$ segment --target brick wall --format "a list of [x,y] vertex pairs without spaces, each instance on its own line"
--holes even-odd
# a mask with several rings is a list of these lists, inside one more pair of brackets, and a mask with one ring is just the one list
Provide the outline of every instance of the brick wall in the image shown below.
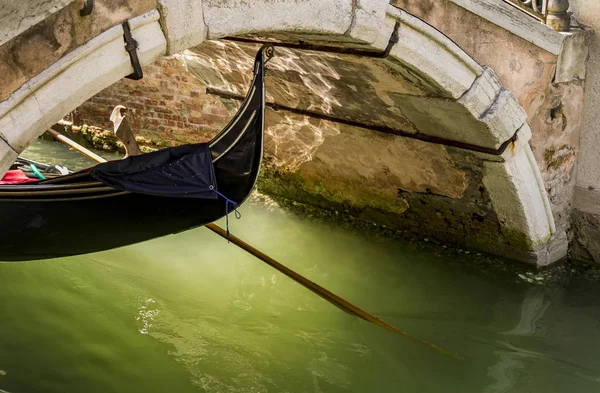
[[158,145],[175,145],[205,141],[217,133],[231,118],[235,108],[230,112],[217,97],[205,95],[205,86],[186,70],[177,59],[170,57],[158,59],[154,64],[144,67],[144,78],[138,81],[124,79],[107,88],[81,105],[76,111],[76,123],[92,125],[112,130],[112,124],[109,119],[112,109],[117,105],[127,106],[130,123],[135,134],[149,139]]

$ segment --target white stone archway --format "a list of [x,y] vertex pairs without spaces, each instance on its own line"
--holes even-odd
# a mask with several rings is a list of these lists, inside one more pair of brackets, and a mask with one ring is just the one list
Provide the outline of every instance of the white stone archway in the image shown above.
[[[130,20],[132,34],[139,44],[139,56],[143,65],[151,63],[158,57],[179,52],[207,40],[252,33],[295,33],[336,42],[340,45],[349,44],[384,50],[397,26],[399,39],[392,47],[385,62],[391,68],[408,72],[437,91],[440,98],[427,101],[427,106],[417,97],[404,99],[401,108],[412,123],[429,136],[492,150],[508,145],[501,155],[474,153],[483,160],[483,180],[507,244],[504,250],[487,250],[539,265],[551,263],[565,256],[567,244],[564,234],[555,234],[554,221],[538,168],[528,144],[531,134],[525,120],[526,116],[511,92],[503,88],[492,70],[480,66],[443,34],[420,20],[397,8],[376,0],[348,0],[260,1],[186,0],[178,1],[160,0],[158,8]],[[123,47],[123,28],[117,24],[66,55],[23,85],[0,105],[0,172],[4,172],[20,152],[49,127],[94,94],[132,72],[129,56]]]

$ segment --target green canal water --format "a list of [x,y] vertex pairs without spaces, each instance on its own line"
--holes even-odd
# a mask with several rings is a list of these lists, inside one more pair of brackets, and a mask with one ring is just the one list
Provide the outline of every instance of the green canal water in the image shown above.
[[[232,232],[302,274],[409,333],[462,355],[466,360],[459,361],[342,312],[289,279],[203,228],[119,249],[89,255],[25,263],[0,263],[0,390],[13,393],[40,392],[225,392],[291,392],[398,392],[465,393],[600,392],[600,281],[579,274],[553,281],[539,274],[496,269],[492,272],[473,266],[489,261],[489,257],[417,242],[393,240],[368,231],[357,231],[295,213],[256,193],[240,210],[243,218],[230,222]],[[35,160],[47,156],[78,169],[89,162],[56,143],[37,141],[24,155]]]

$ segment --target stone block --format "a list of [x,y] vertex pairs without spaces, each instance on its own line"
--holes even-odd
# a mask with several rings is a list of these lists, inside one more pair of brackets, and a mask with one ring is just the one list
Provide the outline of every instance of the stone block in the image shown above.
[[[160,16],[157,10],[153,10],[149,12],[134,18],[129,21],[132,35],[134,39],[138,42],[138,58],[143,67],[153,62],[160,57],[166,55],[166,40],[163,32],[158,22]],[[133,72],[131,65],[130,67],[131,72]]]
[[[13,6],[9,5],[7,10],[6,4],[21,3],[28,5],[27,11],[34,17],[22,20],[20,26],[24,28],[22,32],[0,46],[0,71],[3,75],[3,82],[0,86],[0,100],[5,100],[28,81],[43,72],[87,43],[105,32],[127,20],[149,12],[156,7],[156,0],[127,0],[111,1],[107,4],[96,4],[94,11],[88,16],[82,17],[78,14],[82,1],[73,1],[55,12],[43,13],[42,9],[57,1],[49,0],[37,9],[31,7],[31,1],[19,2],[4,1],[0,7],[0,26],[4,27],[4,20],[9,17]],[[37,18],[38,11],[45,15],[37,24],[32,24]],[[8,78],[4,79],[5,71],[11,72]],[[23,7],[16,4],[17,8]]]
[[[514,134],[526,121],[527,115],[518,102],[513,93],[503,87],[497,76],[492,69],[488,67],[484,67],[484,72],[479,76],[471,87],[457,102],[465,106],[473,115],[476,118],[486,125],[489,135],[479,135],[483,140],[479,143],[475,138],[471,143],[484,146],[497,148],[507,140],[511,138]],[[488,145],[493,142],[493,146]]]
[[459,47],[439,31],[417,18],[392,6],[388,11],[388,15],[400,22],[399,41],[392,49],[390,55],[416,73],[427,76],[428,80],[435,85],[448,97],[457,99],[465,93],[484,70]]
[[388,8],[388,3],[380,0],[357,0],[354,9],[354,14],[352,24],[346,34],[351,37],[369,44],[375,44],[374,46],[381,50],[385,49],[393,31],[394,25],[387,16],[386,12]]
[[512,137],[516,131],[526,122],[527,115],[518,102],[517,99],[509,89],[502,88],[496,98],[487,111],[483,113],[479,119],[486,125],[489,131],[498,141],[497,148],[504,142]]
[[353,0],[299,0],[291,2],[286,0],[203,0],[205,23],[208,29],[210,39],[215,39],[233,35],[245,34],[255,32],[299,32],[325,34],[342,35],[350,28],[353,20]]
[[29,0],[27,1],[7,1],[2,3],[2,23],[0,23],[0,45],[19,35],[24,31],[47,18],[72,2],[72,0]]
[[473,84],[457,101],[469,109],[470,112],[473,113],[475,117],[480,118],[486,113],[495,100],[496,100],[502,89],[502,84],[495,73],[490,67],[484,66],[482,74],[475,80]]
[[510,160],[503,162],[484,162],[484,172],[483,183],[489,194],[495,211],[501,226],[501,230],[507,242],[516,248],[533,251],[548,243],[555,229],[545,190],[540,182],[538,170],[529,148],[525,146]]
[[531,130],[527,123],[524,123],[519,129],[516,133],[517,137],[516,141],[511,142],[501,155],[494,155],[478,152],[471,152],[476,156],[486,161],[491,161],[502,162],[510,160],[516,156],[519,152],[519,151],[525,147],[529,147],[529,142],[531,138],[532,134]]
[[574,237],[572,243],[571,258],[582,261],[589,261],[600,264],[600,215],[581,211],[576,209],[573,213],[573,225],[575,228]]
[[575,189],[573,201],[572,223],[574,230],[574,234],[572,242],[572,248],[571,257],[578,260],[591,261],[596,263],[600,263],[600,190],[592,188],[586,188],[577,186]]
[[570,33],[563,33],[566,37],[563,43],[561,52],[558,58],[557,66],[554,81],[554,83],[560,83],[569,82],[575,80],[584,80],[586,76],[586,72],[587,60],[589,52],[589,47],[593,34],[592,30],[581,28],[575,28]]
[[174,54],[194,46],[198,45],[207,38],[207,29],[204,21],[203,4],[203,0],[159,0],[159,6],[161,17],[160,21],[167,40],[167,54]]

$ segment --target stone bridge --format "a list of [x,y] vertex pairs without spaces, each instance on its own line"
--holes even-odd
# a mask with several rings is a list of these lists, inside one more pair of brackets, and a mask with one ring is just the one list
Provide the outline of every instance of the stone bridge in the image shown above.
[[[168,54],[178,59],[214,93],[228,100],[244,94],[252,53],[260,42],[277,42],[277,57],[269,64],[267,153],[265,189],[315,205],[339,209],[392,227],[405,228],[452,243],[542,266],[566,258],[570,242],[581,255],[595,257],[594,245],[587,240],[596,230],[587,216],[586,234],[582,240],[573,229],[573,197],[576,186],[576,163],[582,168],[579,142],[581,125],[595,122],[583,113],[586,60],[594,32],[573,20],[569,32],[557,32],[502,0],[250,0],[96,0],[90,15],[81,15],[82,0],[31,0],[12,4],[0,10],[0,71],[4,78],[0,88],[0,173],[36,138],[91,97],[132,73],[131,59],[124,47],[123,22],[128,21],[143,68]],[[579,188],[585,190],[600,186],[600,175],[593,174],[594,152],[588,149],[587,173]],[[570,5],[578,16],[597,14],[581,5]],[[598,71],[588,83],[599,85]],[[591,62],[598,56],[594,42]],[[589,139],[597,137],[590,126]]]

